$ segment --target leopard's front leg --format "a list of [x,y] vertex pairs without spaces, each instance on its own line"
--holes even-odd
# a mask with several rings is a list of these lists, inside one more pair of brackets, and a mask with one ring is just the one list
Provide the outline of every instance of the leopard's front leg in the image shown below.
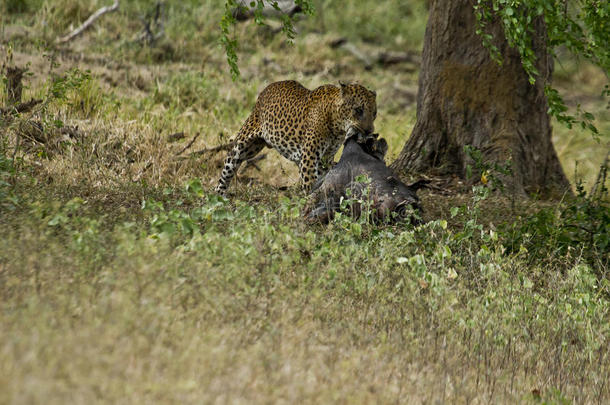
[[316,148],[314,144],[308,144],[303,149],[301,158],[299,164],[299,171],[301,183],[303,188],[306,192],[310,192],[314,183],[317,181],[320,174],[319,169],[321,161],[321,152]]
[[322,177],[333,167],[334,163],[334,157],[339,148],[341,145],[340,143],[337,145],[333,144],[329,144],[322,155],[321,160],[319,166],[319,172]]

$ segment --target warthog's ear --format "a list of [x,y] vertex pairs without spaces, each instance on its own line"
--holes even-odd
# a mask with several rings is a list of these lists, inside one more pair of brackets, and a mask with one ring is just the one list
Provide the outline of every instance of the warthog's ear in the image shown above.
[[393,176],[390,176],[386,178],[387,182],[393,187],[395,187],[399,185],[399,181]]
[[430,180],[425,179],[421,179],[409,185],[408,184],[408,188],[413,190],[416,191],[423,188],[428,188],[428,187],[431,182]]
[[362,139],[359,139],[359,143],[361,143],[363,147],[363,149],[367,150],[370,153],[374,152],[375,146],[375,142],[376,142],[375,138],[369,135],[362,135]]
[[357,138],[357,142],[360,144],[362,144],[366,145],[369,140],[369,138],[361,132],[359,130]]
[[388,150],[388,146],[387,141],[383,138],[379,138],[375,143],[374,149],[377,156],[380,156],[380,160],[384,160],[384,158]]

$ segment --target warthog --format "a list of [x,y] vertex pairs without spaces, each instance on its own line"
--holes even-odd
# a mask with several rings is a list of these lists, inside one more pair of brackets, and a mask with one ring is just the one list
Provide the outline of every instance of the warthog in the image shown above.
[[368,208],[372,220],[376,222],[382,221],[391,222],[406,220],[415,224],[420,222],[419,215],[421,211],[417,190],[425,186],[429,181],[423,180],[409,185],[403,184],[383,160],[388,148],[387,143],[384,138],[377,139],[377,134],[366,136],[353,131],[347,135],[342,155],[338,163],[323,177],[314,186],[304,213],[307,221],[326,223],[333,218],[335,213],[343,208],[349,208],[354,217],[358,217]]

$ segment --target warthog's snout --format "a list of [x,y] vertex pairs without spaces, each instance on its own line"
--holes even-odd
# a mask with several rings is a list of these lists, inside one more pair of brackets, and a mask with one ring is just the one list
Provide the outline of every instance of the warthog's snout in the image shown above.
[[397,205],[394,211],[400,219],[410,219],[414,225],[421,223],[421,219],[418,214],[421,208],[420,208],[418,203],[412,200],[404,200]]
[[357,128],[352,126],[347,130],[345,138],[346,140],[351,138],[355,140],[360,144],[365,144],[368,140],[372,140],[377,139],[379,134],[373,133],[373,129],[370,128],[363,130]]
[[404,201],[400,203],[396,207],[395,211],[400,218],[406,218],[412,213],[412,209],[408,201]]

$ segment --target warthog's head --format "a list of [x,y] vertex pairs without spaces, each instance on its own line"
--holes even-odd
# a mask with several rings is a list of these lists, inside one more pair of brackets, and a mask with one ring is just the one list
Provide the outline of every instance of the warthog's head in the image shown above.
[[369,209],[368,214],[374,222],[401,222],[406,221],[414,224],[418,224],[422,221],[420,217],[421,207],[416,192],[423,184],[419,183],[415,186],[407,186],[392,175],[384,179],[367,179],[363,182],[352,182],[347,185],[346,190],[346,194],[351,200],[351,209],[354,216],[359,217],[362,213],[363,209]]
[[307,220],[313,222],[326,222],[334,216],[334,212],[341,209],[342,201],[348,200],[348,206],[353,216],[358,217],[365,212],[374,222],[385,221],[389,222],[408,221],[415,224],[421,221],[419,217],[421,209],[416,192],[419,188],[423,188],[428,181],[420,181],[409,186],[400,181],[386,165],[383,159],[387,150],[387,142],[376,134],[367,135],[356,131],[348,133],[341,159],[329,172],[318,185],[310,198],[310,207],[313,203],[313,209],[306,209]]

